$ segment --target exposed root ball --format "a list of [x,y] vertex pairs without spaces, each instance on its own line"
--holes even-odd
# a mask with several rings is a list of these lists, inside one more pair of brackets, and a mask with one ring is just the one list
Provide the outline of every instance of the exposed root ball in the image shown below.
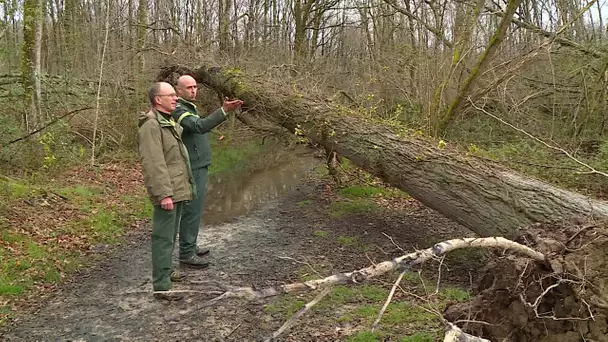
[[470,302],[453,305],[446,310],[445,315],[449,321],[467,320],[485,322],[490,324],[469,323],[460,325],[466,332],[495,341],[584,341],[608,341],[608,324],[606,319],[608,312],[608,230],[605,222],[595,223],[566,222],[559,224],[559,229],[539,225],[529,228],[521,236],[518,242],[524,242],[548,257],[550,267],[510,255],[493,259],[480,273],[480,281]]

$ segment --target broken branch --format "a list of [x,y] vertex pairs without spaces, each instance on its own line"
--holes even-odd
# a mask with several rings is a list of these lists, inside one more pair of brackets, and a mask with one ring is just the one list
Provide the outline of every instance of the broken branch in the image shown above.
[[385,302],[372,326],[371,330],[372,334],[378,326],[382,317],[388,306],[392,300],[394,293],[396,289],[399,285],[403,277],[407,271],[403,271],[393,285],[389,294]]
[[331,287],[327,287],[320,292],[312,301],[308,303],[287,321],[274,333],[271,338],[264,341],[266,342],[270,342],[271,340],[276,338],[285,331],[291,328],[297,319],[298,319],[302,316],[327,295],[331,292]]

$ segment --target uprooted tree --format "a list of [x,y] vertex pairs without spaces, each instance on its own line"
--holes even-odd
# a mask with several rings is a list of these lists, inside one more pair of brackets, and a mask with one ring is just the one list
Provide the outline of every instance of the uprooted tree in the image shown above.
[[[326,150],[335,152],[453,220],[462,224],[481,236],[503,236],[512,238],[534,249],[524,258],[502,255],[501,259],[491,261],[478,275],[480,282],[471,301],[449,307],[442,318],[448,329],[444,341],[480,341],[484,340],[463,333],[459,328],[445,320],[473,322],[473,326],[465,326],[468,332],[501,341],[539,340],[556,341],[605,340],[608,333],[608,278],[605,274],[605,250],[608,246],[608,203],[565,190],[517,173],[498,164],[452,148],[447,144],[361,114],[343,105],[324,99],[312,99],[290,91],[282,84],[248,78],[240,73],[200,68],[194,71],[180,66],[170,66],[162,70],[157,79],[172,82],[179,75],[190,74],[222,96],[235,97],[245,100],[245,113],[238,118],[246,124],[269,132],[284,129],[306,137]],[[283,293],[324,289],[316,298],[302,309],[302,314],[327,294],[327,287],[337,283],[354,283],[380,273],[378,264],[363,270],[316,280],[256,291],[248,288],[230,289],[208,303],[231,297],[263,298]],[[427,259],[415,253],[405,266],[396,259],[385,264],[395,268],[408,268]],[[439,243],[426,251],[434,253],[455,242]],[[492,246],[507,250],[511,248],[508,240]],[[275,337],[294,323],[290,320],[276,332]]]
[[460,223],[481,236],[496,236],[515,237],[519,229],[538,222],[552,222],[573,217],[608,217],[608,203],[589,198],[577,193],[558,188],[515,172],[496,163],[463,153],[441,141],[430,139],[418,133],[391,126],[370,117],[366,117],[345,106],[321,99],[315,100],[290,92],[282,85],[254,80],[239,73],[203,68],[192,70],[179,66],[171,66],[163,69],[157,79],[171,81],[178,75],[187,73],[193,75],[197,81],[208,86],[223,96],[234,97],[244,100],[244,110],[248,113],[240,118],[246,124],[255,125],[263,119],[297,134],[302,134],[312,141],[351,160],[356,165],[407,193],[427,206],[436,210],[448,218]]

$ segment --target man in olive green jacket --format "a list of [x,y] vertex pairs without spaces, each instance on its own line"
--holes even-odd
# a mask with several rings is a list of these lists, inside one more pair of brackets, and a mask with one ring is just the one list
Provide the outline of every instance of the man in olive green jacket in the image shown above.
[[154,209],[152,221],[153,228],[152,239],[153,288],[155,297],[171,300],[183,298],[179,293],[166,292],[172,288],[171,276],[172,272],[172,255],[183,209],[184,203],[193,199],[195,193],[194,182],[190,168],[188,152],[181,139],[181,128],[173,119],[170,113],[175,109],[177,101],[177,95],[170,84],[163,82],[157,82],[150,88],[149,97],[152,109],[139,117],[139,127],[137,135],[138,149],[146,188]]
[[197,190],[195,198],[185,204],[179,230],[180,263],[202,268],[206,267],[210,264],[199,257],[208,253],[209,249],[197,248],[197,238],[200,227],[208,173],[208,167],[211,163],[211,150],[208,137],[208,133],[214,128],[225,121],[229,112],[241,106],[242,100],[225,100],[223,106],[204,118],[199,117],[196,105],[192,102],[196,99],[197,91],[197,83],[195,79],[187,74],[178,78],[176,90],[179,97],[176,108],[171,115],[183,129],[183,141],[189,152],[191,167]]

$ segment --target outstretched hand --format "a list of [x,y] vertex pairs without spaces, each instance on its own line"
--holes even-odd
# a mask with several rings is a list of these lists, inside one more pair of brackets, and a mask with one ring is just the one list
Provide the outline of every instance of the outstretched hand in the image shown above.
[[226,97],[224,100],[222,107],[225,113],[226,112],[227,113],[231,111],[240,107],[243,103],[243,101],[238,99],[231,100]]

